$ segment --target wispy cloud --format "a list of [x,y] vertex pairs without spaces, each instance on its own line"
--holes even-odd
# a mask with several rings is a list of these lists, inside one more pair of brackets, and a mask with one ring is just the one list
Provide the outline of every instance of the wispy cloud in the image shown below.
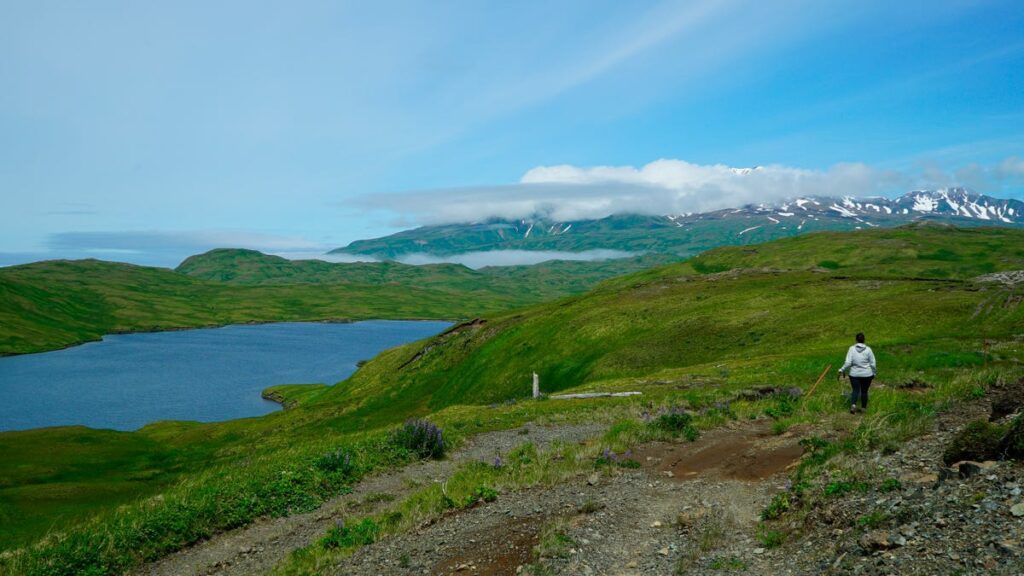
[[402,255],[398,260],[403,263],[416,265],[446,263],[456,263],[475,269],[491,266],[509,266],[532,265],[544,262],[557,260],[576,261],[596,261],[631,257],[637,254],[625,251],[605,249],[594,249],[577,252],[555,251],[515,250],[501,250],[468,252],[449,256],[438,256],[422,253],[413,253]]

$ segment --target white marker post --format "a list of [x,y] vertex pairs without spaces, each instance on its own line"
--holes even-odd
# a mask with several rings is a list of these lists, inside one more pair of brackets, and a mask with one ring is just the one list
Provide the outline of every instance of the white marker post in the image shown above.
[[539,379],[539,375],[534,371],[533,375],[532,394],[535,399],[540,397]]

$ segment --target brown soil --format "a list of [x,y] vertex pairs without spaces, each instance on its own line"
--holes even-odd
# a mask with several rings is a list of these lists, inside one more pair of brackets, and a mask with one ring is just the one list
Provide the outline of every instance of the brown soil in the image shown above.
[[543,519],[539,517],[528,517],[509,521],[499,526],[497,530],[488,531],[481,538],[467,540],[449,552],[449,556],[434,565],[430,570],[430,574],[449,574],[466,570],[471,574],[483,576],[501,576],[515,573],[518,567],[529,563],[533,549],[539,542],[539,534]]
[[752,481],[763,480],[784,471],[801,457],[803,451],[798,442],[799,438],[792,430],[781,435],[772,435],[766,423],[755,426],[712,430],[694,443],[671,443],[657,442],[644,446],[635,453],[643,467],[680,481],[690,480],[698,477]]

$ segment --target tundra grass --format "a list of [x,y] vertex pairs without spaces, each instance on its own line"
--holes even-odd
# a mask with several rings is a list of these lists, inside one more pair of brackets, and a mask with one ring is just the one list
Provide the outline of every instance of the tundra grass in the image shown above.
[[[109,434],[67,428],[0,435],[0,487],[0,516],[31,514],[33,499],[49,502],[34,521],[3,525],[0,543],[24,549],[0,559],[11,571],[44,574],[74,573],[68,566],[112,573],[262,515],[284,514],[307,508],[343,490],[346,483],[330,479],[325,488],[312,463],[324,453],[365,442],[409,417],[430,417],[452,438],[539,421],[642,420],[660,410],[681,406],[696,412],[698,429],[719,425],[727,418],[771,418],[781,430],[800,423],[829,426],[852,435],[863,450],[918,432],[943,405],[977,395],[994,382],[1022,377],[1024,314],[1021,289],[970,280],[977,268],[952,266],[948,254],[933,265],[948,267],[943,279],[918,276],[918,255],[940,249],[987,258],[986,270],[1023,268],[1020,238],[974,230],[938,237],[929,229],[847,234],[845,240],[905,261],[910,276],[887,275],[843,257],[841,242],[823,234],[821,254],[839,268],[818,267],[785,242],[757,246],[758,255],[775,263],[702,273],[689,264],[674,265],[606,282],[592,292],[462,325],[442,335],[385,352],[338,385],[317,390],[284,389],[299,399],[291,409],[261,417],[214,424],[160,423],[132,433]],[[865,331],[880,361],[868,414],[860,421],[843,414],[845,401],[832,375],[796,405],[784,405],[776,398],[755,401],[735,400],[740,390],[763,385],[801,388],[805,395],[828,363],[834,373],[856,331]],[[641,390],[642,397],[527,401],[533,371],[540,373],[542,390]],[[897,387],[913,378],[930,384],[922,391],[906,391]],[[38,455],[52,449],[65,455],[38,466]],[[382,467],[401,465],[400,455],[392,454],[378,463]],[[774,254],[793,251],[791,266]],[[267,496],[266,485],[281,491]],[[210,507],[214,497],[224,508]]]
[[244,250],[220,250],[187,260],[177,271],[93,260],[43,262],[0,269],[0,355],[35,352],[56,349],[98,339],[109,333],[179,329],[250,322],[382,319],[460,319],[495,313],[587,290],[601,280],[668,261],[664,258],[645,258],[620,261],[548,263],[532,266],[498,267],[475,271],[458,265],[414,266],[394,263],[336,264],[317,261],[297,262]]

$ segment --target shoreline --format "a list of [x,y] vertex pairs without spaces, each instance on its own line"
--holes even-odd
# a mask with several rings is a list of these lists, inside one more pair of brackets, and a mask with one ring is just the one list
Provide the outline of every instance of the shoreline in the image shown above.
[[205,324],[190,326],[180,326],[161,328],[133,328],[112,331],[95,338],[79,340],[63,345],[26,352],[14,352],[0,351],[0,358],[54,352],[68,349],[90,343],[101,342],[106,336],[157,333],[222,328],[233,326],[242,326],[289,323],[346,324],[369,321],[432,322],[449,322],[456,324],[462,320],[444,318],[331,318],[327,319],[299,320],[253,320],[238,322]]

